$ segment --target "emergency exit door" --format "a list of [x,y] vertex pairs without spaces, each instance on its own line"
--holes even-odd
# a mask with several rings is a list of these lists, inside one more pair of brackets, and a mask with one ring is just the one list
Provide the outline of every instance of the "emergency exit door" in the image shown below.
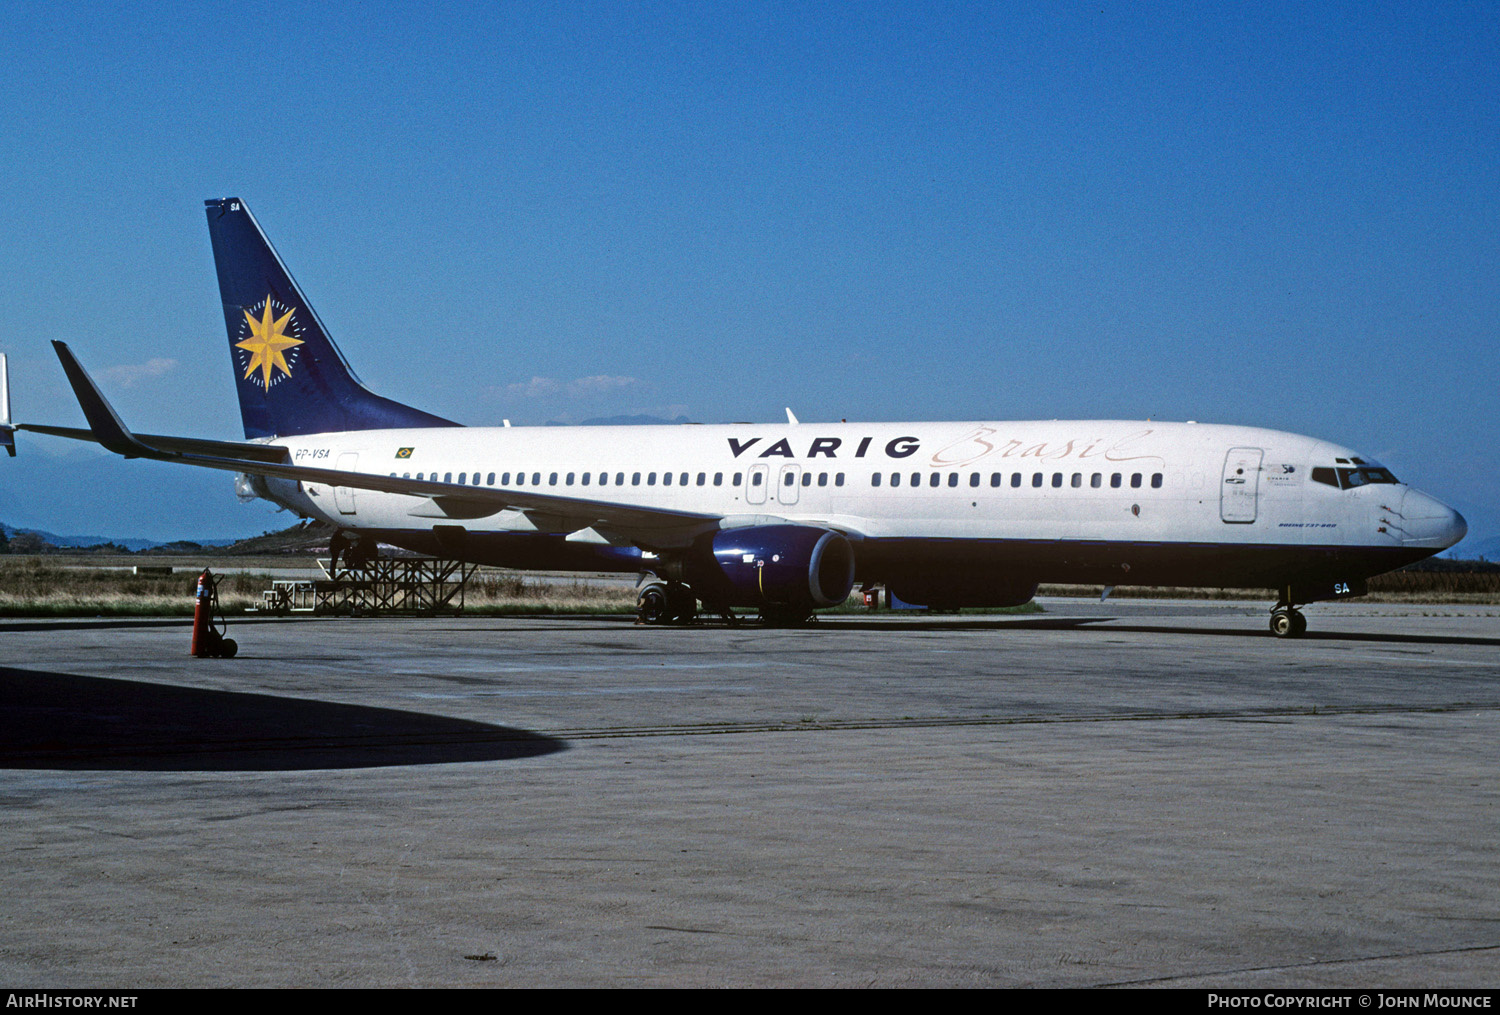
[[781,468],[777,494],[778,502],[784,505],[792,505],[798,503],[800,491],[800,484],[802,469],[800,465],[786,465]]
[[746,477],[745,497],[747,502],[753,504],[766,503],[769,467],[763,464],[759,464],[750,468]]

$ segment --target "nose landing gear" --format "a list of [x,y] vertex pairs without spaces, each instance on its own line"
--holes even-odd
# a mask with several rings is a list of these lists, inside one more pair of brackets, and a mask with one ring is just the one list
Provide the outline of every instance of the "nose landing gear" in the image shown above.
[[1307,630],[1307,619],[1297,608],[1292,599],[1292,588],[1288,586],[1282,590],[1279,601],[1272,609],[1269,626],[1272,634],[1279,638],[1294,638],[1302,636]]
[[1279,605],[1272,610],[1269,627],[1272,633],[1279,638],[1287,638],[1300,637],[1307,631],[1307,621],[1305,615],[1290,605]]

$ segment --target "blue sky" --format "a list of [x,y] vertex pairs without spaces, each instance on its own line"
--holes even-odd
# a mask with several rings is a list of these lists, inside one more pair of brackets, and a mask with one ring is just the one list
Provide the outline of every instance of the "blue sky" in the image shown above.
[[[0,296],[18,419],[69,425],[81,420],[46,341],[67,339],[138,431],[240,437],[201,200],[232,195],[247,200],[361,377],[376,391],[468,423],[573,421],[624,412],[723,420],[825,419],[1156,418],[1255,424],[1317,435],[1364,451],[1467,514],[1473,541],[1500,536],[1500,7],[1493,3],[1259,5],[1224,11],[1202,4],[546,4],[7,5],[0,113],[8,154],[0,181]],[[96,450],[25,434],[19,459],[0,461],[0,520],[62,532],[161,538],[250,534],[291,523],[265,506],[237,504],[227,475],[111,459]]]

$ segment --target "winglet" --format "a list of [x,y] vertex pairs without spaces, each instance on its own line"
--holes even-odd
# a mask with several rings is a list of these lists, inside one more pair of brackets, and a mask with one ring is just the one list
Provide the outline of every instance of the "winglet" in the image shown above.
[[790,407],[786,407],[785,411],[790,425],[798,425],[800,421],[797,418]]
[[0,446],[4,446],[10,457],[15,457],[14,429],[11,416],[7,355],[0,352]]
[[162,454],[142,443],[129,431],[65,343],[54,340],[52,344],[96,439],[106,449],[126,457],[162,458]]

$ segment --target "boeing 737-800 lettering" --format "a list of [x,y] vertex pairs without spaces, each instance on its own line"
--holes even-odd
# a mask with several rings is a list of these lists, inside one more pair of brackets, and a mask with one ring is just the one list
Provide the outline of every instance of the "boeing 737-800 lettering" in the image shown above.
[[366,554],[379,542],[474,562],[520,568],[642,572],[641,616],[652,623],[691,619],[697,609],[754,608],[773,622],[796,622],[845,600],[856,585],[883,584],[906,602],[939,608],[1016,605],[1031,599],[1038,582],[1275,589],[1271,626],[1276,635],[1295,636],[1306,628],[1298,604],[1364,594],[1368,578],[1429,556],[1461,540],[1466,528],[1461,515],[1351,449],[1277,430],[1191,423],[1088,421],[867,424],[759,424],[565,428],[467,427],[374,394],[360,384],[242,200],[208,200],[207,211],[246,443],[138,434],[127,429],[65,344],[53,343],[90,424],[87,430],[0,421],[0,440],[10,444],[15,429],[95,441],[116,453],[235,472],[238,490],[338,526],[343,543]]

